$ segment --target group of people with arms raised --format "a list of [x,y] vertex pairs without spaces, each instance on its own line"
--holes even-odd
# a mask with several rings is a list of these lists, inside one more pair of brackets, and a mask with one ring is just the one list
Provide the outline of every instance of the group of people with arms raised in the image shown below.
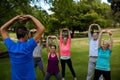
[[[65,69],[66,71],[65,65],[67,64],[73,76],[73,80],[77,80],[77,77],[72,65],[71,54],[70,50],[71,42],[71,35],[69,29],[65,28],[62,29],[60,33],[59,40],[58,39],[55,35],[49,35],[46,40],[46,45],[48,61],[46,72],[43,65],[43,61],[41,53],[42,53],[42,35],[45,29],[43,25],[41,24],[39,20],[38,20],[34,17],[30,15],[19,15],[14,17],[3,25],[2,27],[1,25],[0,31],[3,38],[5,44],[8,49],[12,71],[12,80],[36,80],[35,69],[36,66],[37,68],[37,65],[42,72],[44,77],[44,80],[49,80],[52,75],[54,75],[55,76],[57,80],[65,80]],[[94,80],[99,80],[99,79],[103,80],[103,78],[106,80],[111,80],[110,73],[110,62],[109,62],[112,49],[113,42],[112,38],[112,34],[110,30],[106,29],[105,30],[101,30],[100,26],[97,24],[91,24],[89,27],[88,32],[88,36],[90,44],[89,54],[88,73],[86,79],[87,80],[92,80],[92,76],[94,73]],[[8,29],[10,26],[11,25],[17,21],[29,21],[31,19],[37,28],[37,30],[34,36],[30,38],[28,38],[28,33],[29,33],[28,29],[24,26],[20,26],[16,28],[16,33],[18,41],[16,42],[13,41],[9,36]],[[108,33],[110,38],[110,40],[106,40],[102,42],[102,34],[104,33]],[[56,42],[56,44],[54,44],[50,43],[49,39],[54,39]],[[61,71],[62,75],[60,74],[59,63],[59,59],[61,63]],[[98,29],[99,32],[95,32],[94,30],[97,25]]]

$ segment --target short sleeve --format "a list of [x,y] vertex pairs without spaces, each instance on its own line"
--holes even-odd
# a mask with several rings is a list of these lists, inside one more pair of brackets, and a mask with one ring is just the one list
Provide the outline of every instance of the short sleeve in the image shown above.
[[15,42],[8,37],[8,39],[7,37],[4,41],[4,43],[9,50],[11,46],[15,44]]
[[34,39],[35,38],[30,38],[27,42],[27,48],[30,49],[34,49],[37,45],[37,44]]

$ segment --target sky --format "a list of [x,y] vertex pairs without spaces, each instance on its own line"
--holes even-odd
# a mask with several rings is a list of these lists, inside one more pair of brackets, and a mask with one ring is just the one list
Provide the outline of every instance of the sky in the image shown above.
[[107,0],[102,0],[102,2],[108,3]]

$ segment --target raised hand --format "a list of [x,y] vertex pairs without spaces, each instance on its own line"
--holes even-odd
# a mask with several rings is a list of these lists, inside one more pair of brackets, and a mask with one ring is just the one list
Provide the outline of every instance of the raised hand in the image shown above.
[[102,32],[107,33],[109,33],[109,35],[113,35],[112,34],[111,30],[107,29],[103,29],[105,30],[102,30]]
[[27,21],[29,18],[25,15],[19,15],[19,20],[22,21]]
[[68,30],[68,28],[63,28],[63,30]]
[[104,33],[108,31],[105,29],[101,31],[104,32]]
[[51,38],[54,39],[57,37],[53,35],[52,34]]
[[107,30],[107,33],[109,33],[109,35],[113,35],[112,34],[111,30]]

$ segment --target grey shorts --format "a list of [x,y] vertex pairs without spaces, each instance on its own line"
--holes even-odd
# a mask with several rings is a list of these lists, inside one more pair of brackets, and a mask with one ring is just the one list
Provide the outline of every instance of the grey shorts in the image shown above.
[[40,58],[34,58],[34,66],[36,69],[37,65],[40,70],[44,70],[43,59],[39,57]]

